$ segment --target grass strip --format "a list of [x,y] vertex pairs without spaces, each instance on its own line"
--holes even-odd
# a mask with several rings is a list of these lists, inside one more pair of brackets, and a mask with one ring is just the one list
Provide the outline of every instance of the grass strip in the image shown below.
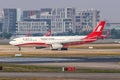
[[74,78],[76,77],[72,78],[63,77],[57,78],[53,78],[55,77],[51,78],[50,77],[48,78],[0,78],[0,80],[79,80],[81,78]]
[[[39,58],[44,57],[54,57],[52,58],[56,57],[54,58],[59,57],[57,58],[64,57],[69,57],[71,58],[74,57],[72,58],[77,57],[95,57],[100,56],[98,57],[107,56],[105,57],[109,56],[108,57],[120,56],[120,53],[99,53],[93,54],[91,53],[87,54],[89,53],[85,53],[81,54],[83,53],[79,54],[38,54],[40,53],[36,54],[28,54],[22,53],[22,56],[20,57],[30,57],[28,58],[33,57],[35,57],[33,58],[38,57],[36,58],[41,57]],[[15,54],[0,54],[0,57],[15,57]]]
[[[56,67],[46,66],[42,66],[28,65],[23,65],[9,64],[1,63],[0,66],[3,66],[3,70],[0,71],[3,72],[62,72],[62,67]],[[79,73],[120,73],[120,70],[118,69],[102,69],[88,68],[76,68],[76,70],[74,71],[64,71],[67,72],[71,72],[74,73],[72,72]]]
[[60,67],[56,67],[42,66],[38,66],[28,65],[30,66],[26,65],[21,65],[11,64],[7,64],[1,63],[0,66],[4,67],[3,68],[2,72],[59,72],[61,70]]

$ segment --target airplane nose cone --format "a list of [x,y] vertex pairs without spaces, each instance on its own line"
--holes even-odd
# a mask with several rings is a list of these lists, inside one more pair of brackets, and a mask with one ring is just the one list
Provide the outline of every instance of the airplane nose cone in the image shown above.
[[10,41],[9,44],[14,45],[14,42],[12,41]]

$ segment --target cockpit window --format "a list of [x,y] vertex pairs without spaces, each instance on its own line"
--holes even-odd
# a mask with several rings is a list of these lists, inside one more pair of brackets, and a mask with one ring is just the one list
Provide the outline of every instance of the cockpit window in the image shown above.
[[15,41],[17,40],[13,40],[11,41]]

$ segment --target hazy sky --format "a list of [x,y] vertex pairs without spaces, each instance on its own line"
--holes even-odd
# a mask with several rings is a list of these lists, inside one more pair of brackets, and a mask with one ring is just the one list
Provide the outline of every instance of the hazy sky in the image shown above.
[[58,7],[56,8],[72,7],[79,9],[92,9],[90,8],[96,9],[101,11],[101,18],[102,20],[106,19],[108,20],[120,22],[120,0],[0,0],[0,9],[7,8],[14,8],[29,9],[34,9],[39,10],[41,8],[54,8]]

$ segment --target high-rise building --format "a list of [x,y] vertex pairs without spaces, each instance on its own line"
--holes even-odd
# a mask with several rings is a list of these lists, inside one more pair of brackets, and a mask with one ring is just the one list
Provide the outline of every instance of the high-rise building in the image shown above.
[[18,32],[16,33],[22,34],[26,34],[30,31],[31,34],[39,33],[40,34],[45,34],[46,33],[49,26],[51,26],[51,20],[49,19],[27,19],[23,21],[19,21],[17,22],[18,28]]
[[3,24],[3,17],[4,19],[3,11],[0,11],[0,34],[2,32]]
[[47,31],[51,26],[51,18],[49,18],[46,14],[45,16],[45,12],[49,9],[45,10],[43,9],[41,10],[24,10],[22,16],[22,20],[17,22],[18,30],[17,34],[18,33],[21,34],[25,34],[29,32],[29,30],[31,34],[39,33],[40,34],[45,34]]
[[58,33],[65,33],[70,31],[74,32],[75,28],[74,30],[75,26],[74,27],[75,19],[75,8],[53,8],[52,11],[52,31],[55,33],[53,34]]
[[35,19],[39,18],[40,12],[40,10],[24,10],[22,14],[22,20],[29,19]]
[[52,34],[67,33],[79,33],[83,31],[89,31],[93,30],[93,29],[97,24],[100,20],[100,11],[91,9],[89,10],[82,10],[76,11],[76,9],[75,8],[71,8],[67,7],[69,8],[42,8],[39,10],[24,10],[21,18],[23,19],[20,21],[18,21],[18,33],[24,33],[24,34],[28,32],[30,30],[31,30],[31,34],[34,33],[43,33],[43,34],[47,32],[48,29],[51,29],[52,33]]
[[4,19],[3,28],[3,32],[8,32],[12,33],[16,32],[16,28],[17,14],[17,9],[13,9],[5,8],[4,10],[3,8],[4,14]]
[[97,24],[100,20],[100,11],[91,9],[89,10],[84,10],[76,11],[76,32],[79,33],[83,31],[90,31],[94,29],[94,26],[95,28]]
[[[75,32],[75,29],[76,31],[74,24],[75,26],[75,8],[42,8],[39,10],[31,10],[23,11],[22,21],[19,21],[18,24],[18,33],[22,33],[21,32],[23,33],[23,29],[22,31],[21,27],[27,28],[29,28],[25,25],[29,23],[30,25],[31,23],[34,24],[37,22],[40,25],[36,25],[40,28],[41,27],[45,28],[43,29],[45,30],[39,29],[36,31],[30,33],[38,33],[36,32],[42,33],[46,33],[48,29],[51,29],[52,33],[52,34],[63,33],[68,32],[70,31]],[[31,27],[28,27],[31,29],[35,28],[36,27],[35,25],[31,25]],[[49,25],[42,25],[40,24],[44,22],[48,24]],[[28,30],[30,29],[26,29]],[[22,24],[23,23],[25,24]]]

